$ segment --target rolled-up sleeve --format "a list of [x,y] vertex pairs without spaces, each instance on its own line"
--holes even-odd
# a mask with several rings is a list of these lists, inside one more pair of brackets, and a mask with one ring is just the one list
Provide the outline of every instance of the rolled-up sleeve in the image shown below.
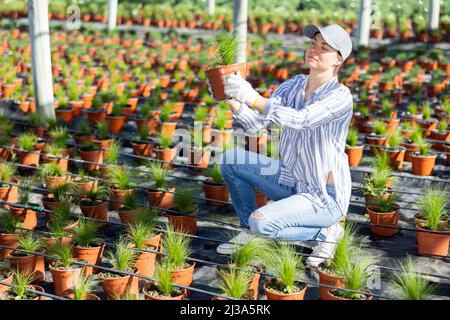
[[293,108],[285,105],[283,99],[279,96],[274,96],[268,99],[266,106],[262,114],[265,119],[283,127],[300,130],[303,129],[311,129],[325,124],[352,111],[353,99],[351,94],[348,88],[342,85],[332,91],[330,91],[328,95],[322,99],[310,104],[299,110]]

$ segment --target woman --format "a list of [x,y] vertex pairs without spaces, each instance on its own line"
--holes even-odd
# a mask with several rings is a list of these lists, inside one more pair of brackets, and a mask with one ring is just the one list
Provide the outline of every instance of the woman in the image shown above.
[[[281,161],[240,149],[231,149],[223,154],[220,166],[243,231],[228,243],[221,244],[216,250],[222,254],[231,254],[233,250],[233,242],[243,243],[251,239],[252,235],[260,235],[279,240],[319,240],[313,255],[307,259],[307,265],[316,266],[326,258],[333,258],[336,243],[343,234],[343,229],[338,223],[348,210],[351,193],[351,178],[345,149],[345,145],[348,128],[352,115],[352,96],[348,88],[338,82],[337,72],[351,52],[352,44],[349,34],[338,25],[331,25],[322,29],[314,25],[309,25],[304,28],[304,34],[314,40],[306,50],[305,61],[310,70],[309,75],[298,75],[282,83],[269,99],[263,98],[239,74],[226,76],[224,92],[232,98],[230,104],[235,118],[248,130],[255,131],[272,124],[282,127],[279,145]],[[272,202],[256,210],[254,188],[259,189],[270,198]],[[279,168],[270,173],[264,172],[268,166]]]

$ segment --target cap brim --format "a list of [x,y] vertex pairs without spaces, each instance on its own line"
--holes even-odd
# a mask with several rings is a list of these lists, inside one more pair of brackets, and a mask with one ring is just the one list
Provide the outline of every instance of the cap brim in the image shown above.
[[303,32],[306,37],[313,39],[316,33],[321,33],[321,31],[319,27],[315,25],[308,25],[304,27]]

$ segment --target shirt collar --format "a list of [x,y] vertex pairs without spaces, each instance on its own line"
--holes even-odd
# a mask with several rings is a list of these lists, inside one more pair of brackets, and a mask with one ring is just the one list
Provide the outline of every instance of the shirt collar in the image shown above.
[[[332,88],[333,87],[337,84],[339,83],[338,80],[337,76],[334,76],[313,91],[310,96],[309,101],[311,98],[311,97],[319,94],[322,92]],[[302,89],[303,94],[303,96],[309,79],[309,75],[307,75]]]

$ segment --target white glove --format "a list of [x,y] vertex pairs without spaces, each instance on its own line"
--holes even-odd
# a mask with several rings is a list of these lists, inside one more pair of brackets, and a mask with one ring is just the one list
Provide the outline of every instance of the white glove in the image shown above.
[[237,72],[237,74],[232,74],[225,77],[225,82],[224,91],[228,96],[246,104],[250,106],[254,103],[256,99],[259,94],[254,90],[251,84],[242,78],[240,72]]

